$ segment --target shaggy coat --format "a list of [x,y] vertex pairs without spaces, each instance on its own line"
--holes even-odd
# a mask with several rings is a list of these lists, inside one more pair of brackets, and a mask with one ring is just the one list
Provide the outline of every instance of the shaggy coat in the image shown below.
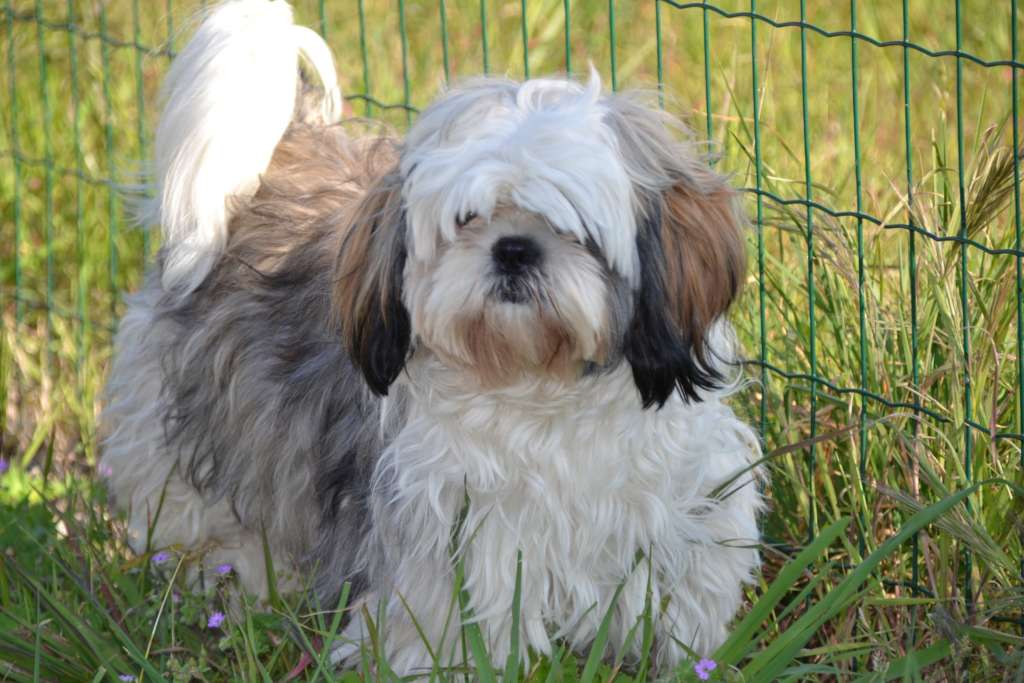
[[[157,197],[150,214],[165,227],[165,245],[120,324],[107,394],[102,465],[118,504],[128,511],[130,540],[137,551],[170,546],[205,552],[197,567],[231,561],[248,591],[266,594],[265,541],[282,587],[312,586],[321,605],[333,605],[346,581],[357,603],[335,659],[351,657],[375,620],[391,668],[401,674],[459,660],[455,565],[462,563],[468,606],[497,662],[508,656],[518,561],[521,556],[521,650],[551,651],[553,638],[585,648],[611,610],[610,641],[618,653],[639,654],[644,611],[652,613],[658,662],[671,666],[690,650],[709,655],[721,643],[756,567],[759,440],[723,401],[737,382],[731,330],[723,317],[744,280],[743,223],[734,189],[705,163],[678,122],[632,95],[603,95],[599,81],[477,79],[450,90],[424,111],[404,141],[360,135],[336,120],[334,72],[322,45],[297,26],[282,2],[234,0],[214,9],[172,68],[157,146]],[[297,56],[311,62],[324,88],[299,87]],[[247,60],[255,53],[276,63],[257,88]],[[237,98],[221,107],[216,96],[223,89]],[[280,99],[296,102],[282,123]]]

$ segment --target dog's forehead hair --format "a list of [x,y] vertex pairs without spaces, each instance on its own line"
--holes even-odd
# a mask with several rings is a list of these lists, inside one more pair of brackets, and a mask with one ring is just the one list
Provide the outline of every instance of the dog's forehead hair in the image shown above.
[[521,120],[530,114],[558,108],[576,100],[585,93],[584,87],[578,83],[557,79],[536,79],[523,83],[497,77],[478,77],[464,81],[442,93],[421,115],[410,131],[407,140],[412,145],[420,144],[433,137],[435,141],[459,145],[466,141],[468,131],[486,120],[508,118]]
[[476,216],[459,229],[459,236],[477,239],[483,237],[485,242],[491,243],[505,236],[524,235],[532,237],[542,244],[552,244],[565,241],[581,243],[574,235],[563,230],[543,214],[509,203],[499,203],[488,218]]
[[611,114],[596,75],[586,84],[541,79],[520,84],[493,78],[455,87],[423,112],[406,139],[399,164],[404,181],[402,192],[407,209],[410,258],[426,262],[436,257],[438,246],[456,239],[460,218],[471,211],[489,219],[497,204],[507,201],[542,215],[561,232],[573,235],[580,244],[590,240],[599,245],[610,266],[635,285],[639,266],[635,250],[636,210],[632,181],[615,132],[606,119]]

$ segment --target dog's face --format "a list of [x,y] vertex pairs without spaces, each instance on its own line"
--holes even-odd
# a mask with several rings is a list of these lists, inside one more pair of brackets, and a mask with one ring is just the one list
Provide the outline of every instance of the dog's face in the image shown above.
[[560,80],[511,81],[484,79],[454,90],[426,110],[409,133],[393,171],[379,180],[354,213],[339,259],[336,296],[343,329],[352,356],[374,390],[384,394],[414,350],[428,352],[476,379],[481,388],[508,385],[529,377],[554,376],[566,381],[629,362],[644,406],[663,403],[676,388],[691,400],[720,379],[707,336],[737,294],[744,272],[744,251],[735,192],[697,156],[692,146],[678,138],[679,127],[667,115],[622,96],[602,96],[596,75],[587,86]]
[[611,276],[600,255],[577,240],[553,227],[544,215],[511,205],[498,204],[486,214],[468,214],[459,220],[454,236],[439,246],[431,259],[409,259],[406,267],[404,297],[418,342],[447,362],[476,376],[484,387],[511,383],[525,374],[553,374],[567,380],[578,374],[584,363],[605,364],[608,359],[616,312]]

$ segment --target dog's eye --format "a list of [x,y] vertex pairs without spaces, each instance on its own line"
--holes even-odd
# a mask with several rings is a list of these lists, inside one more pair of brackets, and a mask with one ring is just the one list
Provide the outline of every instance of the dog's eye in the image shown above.
[[477,217],[476,213],[470,211],[464,214],[457,217],[456,222],[457,227],[461,228]]

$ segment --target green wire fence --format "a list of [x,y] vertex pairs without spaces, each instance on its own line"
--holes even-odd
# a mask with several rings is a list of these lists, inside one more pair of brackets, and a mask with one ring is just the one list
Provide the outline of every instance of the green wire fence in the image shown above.
[[[784,550],[813,538],[822,525],[849,514],[857,532],[833,553],[836,567],[858,562],[920,505],[980,479],[1024,477],[1024,287],[1021,202],[1021,14],[1017,0],[914,0],[832,3],[785,0],[720,1],[414,0],[324,2],[297,2],[298,19],[321,30],[336,53],[349,112],[403,129],[446,81],[483,72],[528,76],[567,73],[583,76],[592,62],[610,89],[641,87],[657,91],[660,103],[713,143],[719,166],[749,195],[751,275],[734,316],[755,381],[734,402],[762,431],[773,477],[765,536]],[[139,183],[155,119],[159,79],[190,28],[195,2],[5,1],[2,128],[0,135],[0,307],[4,315],[2,453],[27,459],[45,441],[73,462],[94,463],[95,422],[110,343],[123,295],[139,283],[143,264],[156,250],[157,235],[128,228],[126,191]],[[1024,577],[1020,502],[1005,489],[982,489],[952,522],[913,542],[886,566],[882,582],[891,595],[942,599],[973,618],[1024,623],[1018,607],[1000,609],[1000,598]],[[934,564],[938,555],[959,558],[950,568]]]

